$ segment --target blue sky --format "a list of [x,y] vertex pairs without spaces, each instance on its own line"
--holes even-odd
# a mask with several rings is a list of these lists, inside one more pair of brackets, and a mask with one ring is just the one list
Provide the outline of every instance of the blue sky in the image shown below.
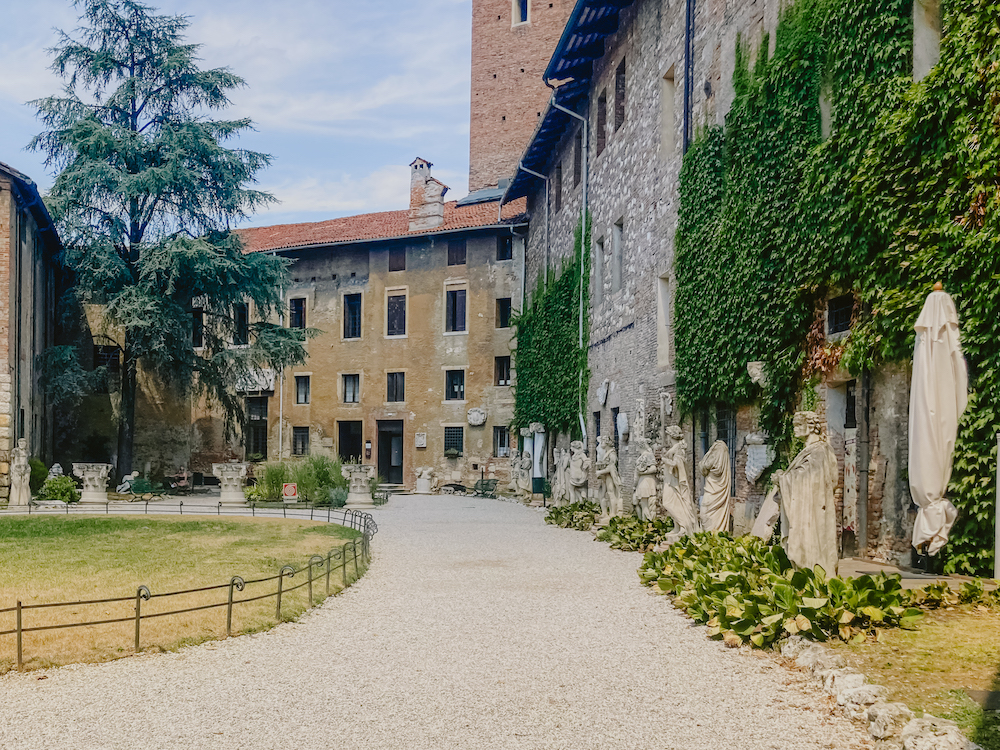
[[[259,0],[213,0],[209,3],[186,0],[150,0],[161,12],[191,16],[188,40],[202,45],[203,67],[228,67],[246,80],[246,88],[233,92],[233,106],[224,117],[251,117],[257,130],[238,141],[240,146],[272,154],[274,164],[260,175],[259,185],[282,202],[255,216],[248,226],[321,220],[349,214],[405,208],[408,204],[408,165],[416,155],[434,162],[434,175],[450,186],[449,200],[467,193],[471,24],[471,0],[399,0],[263,2]],[[78,26],[79,12],[69,0],[34,0],[5,6],[4,33],[0,46],[0,160],[31,176],[44,192],[53,182],[40,154],[26,151],[25,146],[41,127],[27,101],[59,93],[61,82],[48,69],[56,29],[70,31]]]

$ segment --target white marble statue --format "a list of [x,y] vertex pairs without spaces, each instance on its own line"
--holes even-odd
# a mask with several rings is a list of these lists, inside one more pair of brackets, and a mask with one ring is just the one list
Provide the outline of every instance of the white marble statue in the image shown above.
[[663,476],[663,487],[661,497],[661,504],[664,511],[673,521],[674,528],[666,540],[669,545],[685,536],[690,535],[700,530],[697,508],[694,501],[686,470],[687,464],[687,447],[680,427],[674,425],[666,428],[665,432],[669,445],[662,455],[661,460]]
[[73,474],[82,479],[81,503],[108,503],[107,483],[112,468],[110,464],[98,463],[73,463]]
[[244,489],[244,483],[248,472],[249,464],[245,462],[228,462],[224,463],[212,463],[212,474],[220,480],[220,502],[226,505],[246,505],[246,499]]
[[60,476],[63,476],[64,474],[63,468],[61,464],[57,462],[52,465],[49,470],[47,475],[47,479],[49,479]]
[[519,500],[526,504],[530,503],[533,493],[532,471],[533,465],[533,458],[530,451],[525,450],[521,455],[521,458],[517,466],[517,492]]
[[598,438],[595,472],[598,483],[599,499],[603,517],[607,518],[622,515],[621,481],[618,466],[618,457],[612,439],[605,435]]
[[584,444],[580,441],[573,441],[570,446],[571,456],[567,474],[570,503],[579,503],[586,500],[588,474],[591,464],[591,459],[584,453]]
[[369,484],[371,479],[376,476],[376,467],[372,465],[347,463],[342,465],[342,474],[349,482],[349,492],[346,502],[346,508],[368,508],[375,507]]
[[796,412],[794,419],[795,436],[806,439],[805,445],[786,470],[774,472],[772,478],[776,486],[770,492],[761,511],[762,516],[778,494],[780,502],[784,546],[790,560],[800,567],[812,567],[818,564],[831,576],[837,573],[838,555],[834,490],[838,482],[838,466],[835,453],[823,435],[823,420],[814,412]]
[[431,494],[433,487],[433,483],[434,471],[433,467],[420,467],[416,469],[416,487],[415,494]]
[[553,464],[554,468],[552,484],[552,494],[551,499],[552,505],[558,507],[568,503],[568,471],[570,459],[570,450],[555,448],[553,451]]
[[636,514],[641,520],[648,521],[653,519],[657,502],[657,489],[656,476],[658,472],[657,461],[654,450],[647,438],[643,437],[638,437],[634,439],[638,453],[635,463],[634,476],[633,504]]
[[703,458],[699,466],[699,470],[705,478],[704,492],[701,501],[701,525],[704,530],[715,532],[728,532],[730,528],[730,520],[732,513],[733,499],[731,489],[731,470],[729,449],[725,442],[717,440]]
[[29,505],[31,499],[30,482],[30,466],[28,462],[29,457],[26,438],[19,438],[16,446],[11,452],[11,481],[9,501],[9,507]]

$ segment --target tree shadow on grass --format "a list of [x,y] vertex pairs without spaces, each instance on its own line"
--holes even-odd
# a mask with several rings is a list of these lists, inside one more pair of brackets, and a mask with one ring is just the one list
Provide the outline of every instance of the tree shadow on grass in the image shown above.
[[989,695],[975,695],[977,708],[980,708],[979,715],[976,719],[970,739],[985,750],[1000,750],[1000,666],[993,678]]

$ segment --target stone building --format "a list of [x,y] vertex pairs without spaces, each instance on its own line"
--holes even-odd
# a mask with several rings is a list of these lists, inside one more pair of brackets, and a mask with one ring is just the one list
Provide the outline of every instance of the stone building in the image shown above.
[[64,280],[55,259],[61,249],[59,237],[35,185],[28,177],[4,163],[0,163],[0,358],[5,364],[0,370],[0,499],[5,501],[9,493],[9,470],[10,452],[18,438],[26,439],[29,453],[48,464],[53,460],[53,412],[39,384],[40,373],[35,356],[56,342],[55,300],[63,290]]
[[[750,60],[764,38],[773,48],[781,1],[695,2],[688,0],[577,0],[542,79],[555,88],[501,201],[527,199],[529,223],[525,287],[530,290],[573,253],[574,234],[586,210],[592,222],[588,360],[591,376],[585,420],[589,451],[601,434],[614,435],[626,499],[631,495],[635,454],[629,443],[640,434],[661,442],[665,425],[681,424],[689,445],[689,471],[699,495],[703,483],[696,466],[715,439],[729,446],[735,502],[734,530],[748,531],[767,490],[758,477],[773,456],[757,423],[758,408],[753,404],[716,404],[706,411],[682,417],[676,409],[676,378],[673,335],[674,242],[679,204],[678,181],[683,154],[699,126],[723,125],[734,99],[733,78],[738,38],[750,45]],[[838,456],[841,480],[837,492],[840,525],[853,533],[842,535],[842,549],[851,554],[854,536],[865,538],[867,554],[897,562],[907,556],[913,517],[905,476],[908,374],[900,368],[886,368],[857,378],[845,372],[831,373],[816,389],[817,410],[826,415],[828,436]],[[914,77],[919,78],[935,63],[940,24],[936,3],[919,0],[914,5]],[[847,334],[851,314],[842,310],[848,297],[832,295],[823,322],[830,341]],[[548,444],[563,446],[569,438],[562,434]]]
[[[265,373],[259,383],[245,384],[248,420],[245,450],[247,456],[273,459],[320,453],[376,465],[386,483],[413,487],[418,467],[434,467],[438,481],[471,484],[481,476],[505,478],[508,470],[509,424],[512,415],[511,314],[522,305],[523,202],[509,204],[501,215],[498,201],[444,201],[448,188],[431,175],[431,163],[417,158],[411,165],[410,207],[402,210],[353,216],[328,221],[241,230],[248,252],[272,252],[289,259],[292,282],[286,292],[284,325],[320,331],[307,342],[308,362],[282,373]],[[202,445],[194,445],[194,464],[200,451],[214,451],[211,435]]]

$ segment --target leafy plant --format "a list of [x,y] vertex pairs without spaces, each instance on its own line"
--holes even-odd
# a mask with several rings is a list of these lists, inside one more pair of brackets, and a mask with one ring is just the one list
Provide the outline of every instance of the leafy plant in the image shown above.
[[545,522],[565,528],[572,528],[580,530],[590,530],[602,512],[600,506],[593,502],[583,501],[581,502],[550,508],[545,517]]
[[612,548],[628,551],[649,551],[662,542],[673,528],[673,521],[669,519],[655,519],[651,521],[643,521],[634,516],[611,517],[608,524],[597,534],[596,539],[600,541],[608,542]]
[[257,466],[256,472],[257,480],[256,484],[259,500],[273,502],[280,501],[282,497],[283,484],[290,481],[288,464],[281,462],[269,462]]
[[857,642],[883,627],[914,628],[923,613],[909,605],[909,595],[902,589],[900,576],[864,575],[856,579],[828,577],[821,567],[797,570],[779,546],[770,546],[754,536],[734,538],[725,534],[702,532],[682,539],[663,553],[648,552],[638,572],[643,583],[673,596],[674,603],[696,621],[707,625],[710,637],[723,639],[732,646],[747,642],[761,649],[788,635],[800,634],[815,640],[834,638]]
[[330,490],[329,501],[332,508],[341,508],[345,506],[349,493],[348,488],[339,486]]
[[29,487],[32,494],[37,494],[41,489],[48,476],[48,470],[43,462],[35,457],[29,459],[30,474],[29,477]]
[[64,475],[46,479],[42,486],[37,499],[46,502],[56,501],[68,503],[74,503],[79,502],[81,495],[72,478]]
[[135,494],[143,494],[152,492],[153,486],[149,480],[141,477],[139,477],[132,481],[132,492]]

